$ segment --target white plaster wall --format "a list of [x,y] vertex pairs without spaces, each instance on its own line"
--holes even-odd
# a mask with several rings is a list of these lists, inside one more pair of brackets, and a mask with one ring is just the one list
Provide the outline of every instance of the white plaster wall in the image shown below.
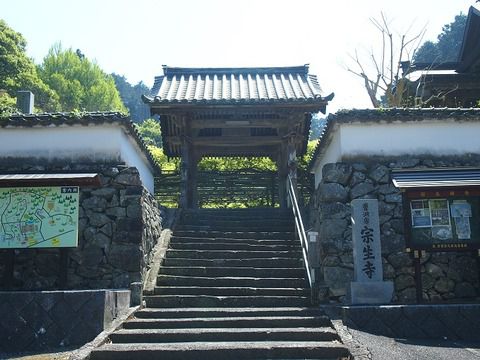
[[140,149],[134,140],[122,132],[121,141],[121,158],[125,161],[127,165],[134,166],[138,169],[140,177],[144,186],[150,193],[154,194],[154,177],[153,172],[149,163],[146,157]]
[[62,126],[58,127],[6,128],[0,129],[0,157],[24,157],[43,158],[48,160],[59,159],[66,159],[73,160],[81,158],[87,158],[93,160],[120,160],[120,138],[121,130],[119,127],[107,126]]
[[135,166],[139,171],[144,186],[153,194],[154,188],[153,172],[145,156],[133,139],[128,136],[120,126],[110,125],[92,126],[61,126],[21,128],[16,127],[0,129],[0,157],[27,158],[34,158],[50,160],[65,160],[70,162],[86,160],[91,161],[115,161],[123,161],[129,166]]
[[373,155],[395,156],[400,155],[459,155],[467,153],[480,153],[480,122],[436,121],[424,121],[420,122],[387,123],[383,124],[342,124],[341,129],[341,150],[342,158],[354,156]]
[[322,178],[322,169],[325,164],[332,163],[359,156],[390,156],[411,155],[415,156],[424,155],[438,156],[453,155],[460,155],[470,153],[480,154],[480,122],[465,121],[465,122],[443,120],[441,121],[430,120],[419,122],[365,123],[338,124],[331,135],[331,140],[324,152],[317,160],[312,170],[315,175],[315,186],[317,187]]

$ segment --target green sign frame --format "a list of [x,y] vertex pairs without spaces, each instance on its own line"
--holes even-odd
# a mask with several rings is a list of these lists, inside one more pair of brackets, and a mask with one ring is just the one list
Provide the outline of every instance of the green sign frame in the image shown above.
[[43,248],[70,248],[78,246],[79,193],[79,186],[65,186],[43,187],[22,187],[0,188],[0,249]]

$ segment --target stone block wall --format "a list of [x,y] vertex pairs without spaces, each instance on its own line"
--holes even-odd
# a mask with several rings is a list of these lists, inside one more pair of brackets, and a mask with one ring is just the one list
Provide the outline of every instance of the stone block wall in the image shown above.
[[[98,187],[80,187],[79,231],[78,248],[68,249],[67,289],[129,288],[130,283],[142,281],[146,273],[150,259],[151,251],[159,237],[161,231],[162,213],[154,198],[142,185],[137,169],[120,164],[87,163],[66,165],[65,162],[40,165],[36,162],[29,163],[24,159],[18,160],[0,160],[0,173],[25,173],[42,172],[46,173],[67,172],[75,173],[84,172],[99,173],[102,185]],[[15,261],[13,285],[9,290],[50,290],[59,288],[60,254],[59,249],[15,249]],[[0,279],[3,279],[5,270],[4,261],[0,261]],[[7,251],[0,249],[0,258],[5,258]],[[5,289],[5,284],[0,283],[0,289]]]
[[421,305],[354,306],[328,307],[326,311],[330,317],[342,319],[343,324],[351,328],[374,334],[392,338],[409,339],[424,339],[472,341],[480,341],[480,327],[478,320],[480,313],[480,304],[423,304]]
[[78,291],[16,291],[0,292],[0,358],[11,358],[3,353],[36,351],[51,348],[58,348],[82,345],[89,341],[106,328],[110,326],[113,320],[128,311],[130,294],[129,290],[80,290]]
[[[388,159],[381,157],[352,159],[339,163],[326,164],[322,171],[323,177],[311,201],[310,218],[313,228],[319,232],[321,268],[325,284],[329,289],[328,296],[331,301],[346,302],[346,295],[349,284],[353,279],[353,263],[350,201],[357,198],[376,198],[379,202],[380,226],[384,280],[393,280],[395,289],[393,302],[408,303],[415,302],[416,296],[413,261],[410,255],[405,252],[403,209],[401,192],[392,184],[390,173],[393,168],[422,168],[468,166],[480,167],[480,155],[471,155],[460,157],[423,158],[401,157]],[[480,292],[478,258],[474,253],[429,253],[422,261],[423,298],[428,301],[462,301],[479,299]]]

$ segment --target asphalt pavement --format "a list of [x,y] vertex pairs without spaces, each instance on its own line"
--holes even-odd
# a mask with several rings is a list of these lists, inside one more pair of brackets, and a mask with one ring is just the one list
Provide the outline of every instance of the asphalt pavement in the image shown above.
[[407,339],[393,338],[372,334],[344,326],[340,320],[331,321],[344,342],[350,350],[355,360],[480,360],[480,342],[468,342],[447,340]]
[[377,360],[480,360],[480,342],[471,343],[458,341],[442,340],[399,339],[376,335],[353,329],[347,328],[348,333],[351,335],[351,339],[355,343],[363,348],[360,356],[356,356],[355,359],[362,360],[366,359]]

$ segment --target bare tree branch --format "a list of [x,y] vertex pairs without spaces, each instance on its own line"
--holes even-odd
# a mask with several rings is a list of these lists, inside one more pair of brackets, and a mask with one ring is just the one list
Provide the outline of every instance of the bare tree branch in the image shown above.
[[376,55],[373,50],[368,54],[368,60],[364,61],[359,55],[356,49],[354,55],[349,55],[354,64],[353,68],[347,67],[348,71],[362,79],[365,88],[373,106],[376,107],[382,106],[381,97],[385,96],[387,106],[402,106],[404,99],[404,95],[408,88],[408,79],[404,78],[404,74],[402,71],[402,61],[411,60],[421,42],[425,33],[425,26],[419,33],[412,36],[408,35],[413,25],[408,28],[408,31],[398,36],[397,41],[397,32],[393,33],[390,29],[390,24],[386,15],[382,11],[379,18],[370,18],[369,20],[376,30],[380,33],[381,39],[381,47],[378,55]]

